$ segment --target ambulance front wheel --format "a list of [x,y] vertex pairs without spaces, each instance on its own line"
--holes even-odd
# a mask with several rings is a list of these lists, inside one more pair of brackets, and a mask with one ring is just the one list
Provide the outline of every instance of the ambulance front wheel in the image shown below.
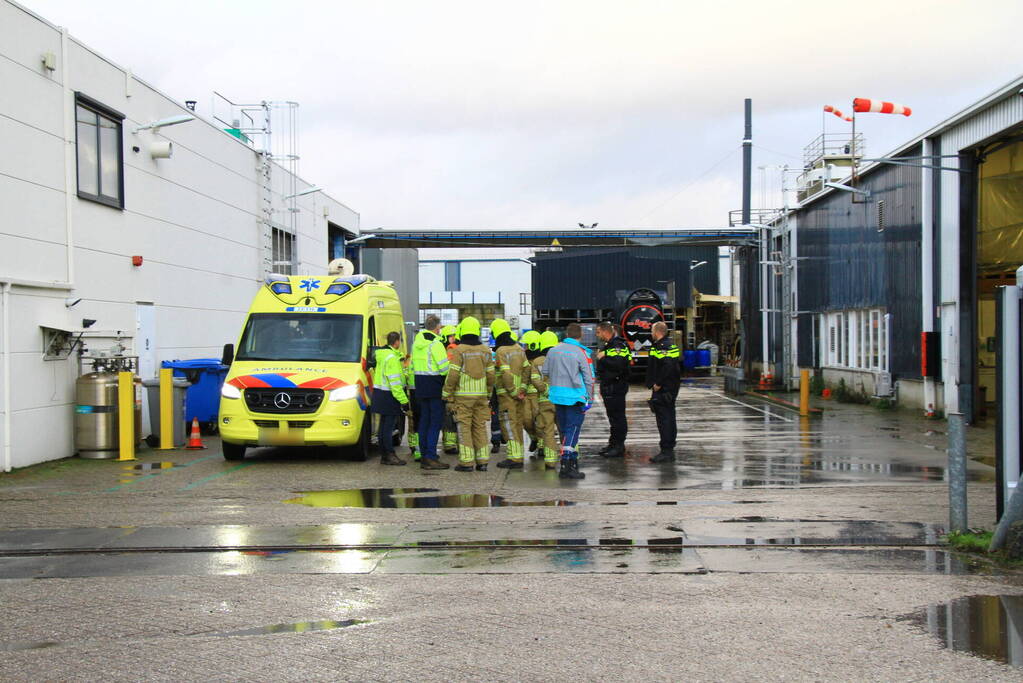
[[224,460],[237,461],[243,460],[246,448],[244,444],[234,444],[226,442],[222,442]]
[[369,459],[371,443],[372,421],[371,414],[367,412],[364,417],[361,431],[359,439],[355,445],[346,448],[348,458],[355,461],[363,462]]

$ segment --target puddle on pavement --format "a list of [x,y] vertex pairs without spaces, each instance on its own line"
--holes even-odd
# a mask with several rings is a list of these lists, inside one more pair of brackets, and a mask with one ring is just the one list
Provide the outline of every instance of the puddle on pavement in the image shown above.
[[287,633],[301,633],[334,630],[362,624],[369,623],[367,620],[350,619],[340,621],[326,620],[276,624],[234,631],[196,634],[194,635],[225,637],[248,636]]
[[143,477],[158,474],[162,471],[179,467],[180,466],[172,462],[162,461],[164,462],[155,462],[141,463],[133,465],[127,464],[121,465],[119,476],[119,483],[128,483],[132,481],[131,477]]
[[943,647],[1023,668],[1023,595],[973,595],[930,606],[903,619],[921,627],[940,641]]
[[0,642],[0,652],[6,652],[41,649],[57,646],[59,643],[55,641],[12,641],[8,642]]
[[394,489],[357,489],[301,492],[299,497],[288,499],[284,503],[297,504],[320,508],[387,508],[391,509],[446,508],[481,508],[519,506],[567,506],[576,504],[570,501],[557,500],[539,501],[511,501],[501,496],[484,494],[422,495],[438,492],[438,489],[424,488]]
[[[349,619],[340,621],[330,620],[308,621],[292,623],[283,623],[225,632],[206,632],[186,634],[190,636],[215,637],[228,637],[251,636],[286,633],[302,633],[334,630],[369,623],[369,620]],[[63,644],[56,641],[10,641],[0,643],[0,652],[6,652],[41,649],[57,646]]]
[[489,494],[461,494],[423,495],[439,492],[436,488],[384,489],[358,489],[298,492],[300,496],[282,501],[289,504],[297,504],[319,508],[376,508],[399,509],[450,508],[483,508],[533,506],[561,507],[566,506],[629,506],[731,504],[731,501],[648,501],[596,502],[557,500],[533,501],[514,501],[501,496]]

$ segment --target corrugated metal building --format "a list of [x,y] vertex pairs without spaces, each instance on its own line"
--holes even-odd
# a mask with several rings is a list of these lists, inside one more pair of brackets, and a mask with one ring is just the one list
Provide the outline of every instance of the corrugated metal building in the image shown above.
[[[675,282],[676,307],[689,307],[692,303],[692,287],[705,294],[719,294],[718,247],[629,247],[620,249],[573,249],[558,253],[538,253],[534,258],[537,264],[533,274],[533,306],[535,310],[611,309],[618,305],[620,297],[642,287],[664,292],[669,282]],[[693,270],[691,266],[702,261],[707,262]]]
[[[1015,271],[1023,262],[1023,76],[883,157],[862,169],[856,186],[866,197],[831,188],[805,200],[800,207],[772,224],[771,248],[794,274],[790,291],[780,288],[781,278],[773,278],[770,313],[768,370],[792,383],[798,367],[813,367],[833,384],[839,381],[866,394],[888,394],[887,381],[900,404],[938,413],[959,410],[972,422],[995,396],[997,370],[992,348],[995,287],[1013,283]],[[762,369],[760,345],[759,258],[752,249],[744,268],[744,321],[747,367],[755,373]],[[931,333],[926,354],[941,361],[921,369],[923,333]],[[795,345],[787,342],[784,316],[798,319]]]

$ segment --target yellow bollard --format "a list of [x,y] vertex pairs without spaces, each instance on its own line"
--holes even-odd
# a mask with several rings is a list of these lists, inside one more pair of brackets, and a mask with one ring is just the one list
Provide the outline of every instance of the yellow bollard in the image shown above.
[[159,419],[160,439],[159,450],[174,450],[174,441],[173,396],[173,368],[161,368],[159,376],[160,380],[159,395]]
[[135,408],[134,373],[130,372],[118,372],[118,418],[119,440],[119,460],[124,461],[135,460],[134,412]]
[[810,374],[808,369],[801,369],[800,374],[800,415],[805,417],[809,415],[810,379]]

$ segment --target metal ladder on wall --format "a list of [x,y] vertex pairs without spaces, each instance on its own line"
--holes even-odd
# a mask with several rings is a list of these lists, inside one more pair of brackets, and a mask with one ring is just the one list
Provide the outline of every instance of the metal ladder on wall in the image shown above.
[[[257,241],[261,252],[257,279],[262,280],[271,273],[293,274],[298,263],[297,244],[299,207],[297,201],[299,169],[298,138],[298,103],[290,101],[262,101],[257,104],[236,103],[214,91],[212,106],[213,119],[228,127],[224,130],[252,146],[258,153],[258,194]],[[275,200],[275,175],[280,175],[279,201]],[[275,174],[275,165],[285,172]],[[276,220],[279,213],[284,220]]]

